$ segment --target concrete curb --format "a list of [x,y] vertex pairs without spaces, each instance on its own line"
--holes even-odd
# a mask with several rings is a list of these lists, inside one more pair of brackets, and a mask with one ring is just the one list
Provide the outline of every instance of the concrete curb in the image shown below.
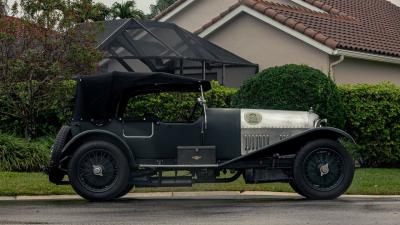
[[[256,191],[247,191],[243,192],[235,191],[211,191],[209,192],[161,192],[139,193],[130,193],[124,196],[123,199],[144,198],[189,198],[219,197],[244,197],[249,196],[258,197],[274,197],[297,198],[303,198],[295,193],[276,192]],[[20,196],[4,197],[0,197],[0,201],[43,201],[66,200],[82,200],[81,196],[75,195],[51,195],[47,196]],[[344,195],[340,198],[369,198],[392,199],[400,199],[400,195]]]

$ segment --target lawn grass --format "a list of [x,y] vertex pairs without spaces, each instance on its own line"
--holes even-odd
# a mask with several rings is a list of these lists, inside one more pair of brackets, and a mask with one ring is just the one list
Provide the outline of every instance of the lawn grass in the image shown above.
[[[76,194],[69,185],[65,186],[60,186],[54,185],[48,182],[47,176],[41,173],[20,173],[0,172],[0,196],[33,195],[49,195]],[[376,195],[400,195],[400,169],[357,169],[353,184],[347,194]],[[191,188],[137,188],[134,192],[141,192],[188,191],[263,191],[286,192],[293,192],[288,184],[278,183],[268,184],[246,185],[241,177],[240,179],[234,182],[225,184],[196,184]]]

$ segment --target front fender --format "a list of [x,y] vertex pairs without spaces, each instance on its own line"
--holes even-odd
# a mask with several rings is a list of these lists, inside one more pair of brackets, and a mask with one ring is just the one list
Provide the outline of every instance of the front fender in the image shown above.
[[266,147],[252,152],[246,155],[244,155],[226,162],[220,165],[222,167],[238,161],[248,160],[252,160],[263,157],[270,156],[275,153],[282,154],[296,154],[299,149],[308,142],[319,139],[330,139],[337,140],[340,138],[346,138],[355,143],[353,137],[344,131],[336,128],[330,127],[322,127],[320,128],[313,128],[292,136],[288,138],[278,142],[270,145]]
[[132,167],[132,168],[136,167],[135,159],[133,153],[125,141],[123,141],[120,137],[113,133],[105,130],[101,130],[97,129],[95,130],[91,130],[85,131],[73,137],[65,146],[62,151],[62,156],[64,157],[71,156],[80,145],[84,142],[89,141],[93,141],[98,140],[107,141],[115,145],[123,151],[127,158],[129,163]]

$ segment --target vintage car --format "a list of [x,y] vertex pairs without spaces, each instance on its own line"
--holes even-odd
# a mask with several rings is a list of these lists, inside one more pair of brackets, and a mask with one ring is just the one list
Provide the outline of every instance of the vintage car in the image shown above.
[[[134,187],[171,187],[190,186],[197,183],[217,183],[232,182],[241,177],[249,184],[272,182],[288,182],[297,193],[309,199],[333,199],[343,194],[351,184],[354,173],[354,161],[339,140],[345,138],[353,141],[352,137],[339,129],[324,126],[327,122],[311,111],[290,111],[225,108],[208,108],[203,93],[211,89],[211,82],[163,73],[152,73],[146,74],[126,72],[113,72],[108,74],[78,77],[74,115],[69,126],[63,126],[59,132],[52,149],[51,161],[48,168],[49,180],[56,184],[71,184],[75,191],[84,198],[95,201],[109,200],[121,197],[127,193]],[[150,111],[140,118],[135,118],[125,114],[129,99],[148,94],[161,92],[198,92],[198,99],[186,121],[163,121]]]

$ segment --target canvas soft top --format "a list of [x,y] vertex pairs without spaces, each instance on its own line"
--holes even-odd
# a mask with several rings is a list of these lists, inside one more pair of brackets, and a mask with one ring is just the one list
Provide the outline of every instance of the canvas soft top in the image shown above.
[[201,80],[164,73],[144,73],[122,72],[112,72],[107,74],[84,76],[77,77],[76,102],[74,116],[74,121],[83,120],[104,120],[114,118],[118,116],[119,109],[124,108],[129,98],[133,96],[147,93],[168,92],[195,92],[200,91],[200,85],[205,92],[211,89],[211,85],[209,81]]

